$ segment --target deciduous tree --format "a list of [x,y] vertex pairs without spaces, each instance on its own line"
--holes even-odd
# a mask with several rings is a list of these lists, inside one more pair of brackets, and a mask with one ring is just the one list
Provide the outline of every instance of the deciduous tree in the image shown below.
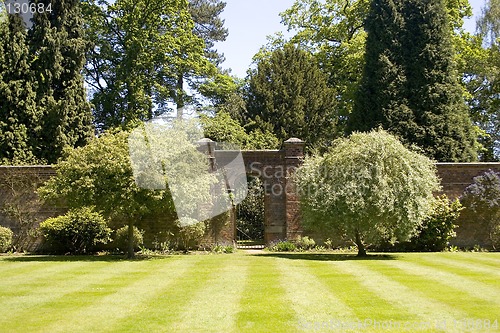
[[366,255],[365,244],[374,243],[384,240],[403,241],[407,240],[415,233],[428,213],[430,206],[434,199],[432,193],[439,189],[439,181],[434,163],[426,157],[405,148],[396,138],[384,131],[373,131],[369,133],[353,133],[350,137],[336,140],[333,147],[324,155],[308,157],[296,173],[296,181],[299,189],[303,219],[302,225],[307,229],[320,232],[326,236],[345,236],[357,245],[359,257]]

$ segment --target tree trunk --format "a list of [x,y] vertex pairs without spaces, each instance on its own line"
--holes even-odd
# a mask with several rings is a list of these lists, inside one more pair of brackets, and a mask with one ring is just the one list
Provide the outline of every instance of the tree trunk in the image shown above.
[[183,118],[184,100],[184,93],[183,86],[184,86],[183,73],[178,76],[176,88],[177,92],[176,94],[177,114],[177,119],[181,119]]
[[356,237],[355,242],[358,249],[358,253],[357,256],[360,257],[366,257],[367,255],[365,248],[363,243],[359,232],[357,228],[355,232],[356,233],[355,236]]
[[135,257],[134,246],[134,233],[133,222],[129,222],[128,227],[128,245],[127,258],[130,259],[131,259]]

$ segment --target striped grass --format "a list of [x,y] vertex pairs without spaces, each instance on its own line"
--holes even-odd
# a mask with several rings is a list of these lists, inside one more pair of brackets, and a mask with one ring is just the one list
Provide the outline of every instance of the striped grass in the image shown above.
[[0,318],[0,332],[306,332],[500,332],[500,253],[447,253],[374,255],[361,260],[352,255],[329,253],[254,253],[240,251],[230,255],[202,255],[170,256],[130,261],[115,257],[40,257],[36,256],[14,257],[0,256],[0,304],[3,314]]

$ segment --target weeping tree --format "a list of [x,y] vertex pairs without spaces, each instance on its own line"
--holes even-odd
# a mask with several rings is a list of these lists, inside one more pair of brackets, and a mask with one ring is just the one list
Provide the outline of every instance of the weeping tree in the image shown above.
[[409,240],[413,236],[428,214],[433,199],[433,191],[439,190],[439,181],[434,163],[426,157],[406,148],[393,136],[382,130],[365,133],[354,133],[348,138],[342,138],[335,141],[333,146],[325,155],[308,157],[296,173],[296,180],[300,194],[304,228],[331,236],[340,235],[354,242],[358,249],[358,256],[366,256],[365,244],[388,240],[392,243]]

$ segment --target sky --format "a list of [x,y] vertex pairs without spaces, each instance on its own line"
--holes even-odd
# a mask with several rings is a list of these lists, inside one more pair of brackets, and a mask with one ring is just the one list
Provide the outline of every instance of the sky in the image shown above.
[[[217,49],[225,55],[226,60],[221,66],[226,69],[232,69],[232,74],[241,78],[245,78],[247,69],[251,66],[252,58],[262,46],[266,44],[266,37],[280,31],[286,32],[286,27],[280,23],[279,13],[291,7],[295,0],[224,0],[227,4],[225,9],[221,16],[225,21],[225,27],[229,29],[229,36],[225,42],[217,44]],[[475,16],[479,14],[486,0],[469,0]],[[475,17],[473,17],[465,22],[465,27],[468,31],[475,32]]]

